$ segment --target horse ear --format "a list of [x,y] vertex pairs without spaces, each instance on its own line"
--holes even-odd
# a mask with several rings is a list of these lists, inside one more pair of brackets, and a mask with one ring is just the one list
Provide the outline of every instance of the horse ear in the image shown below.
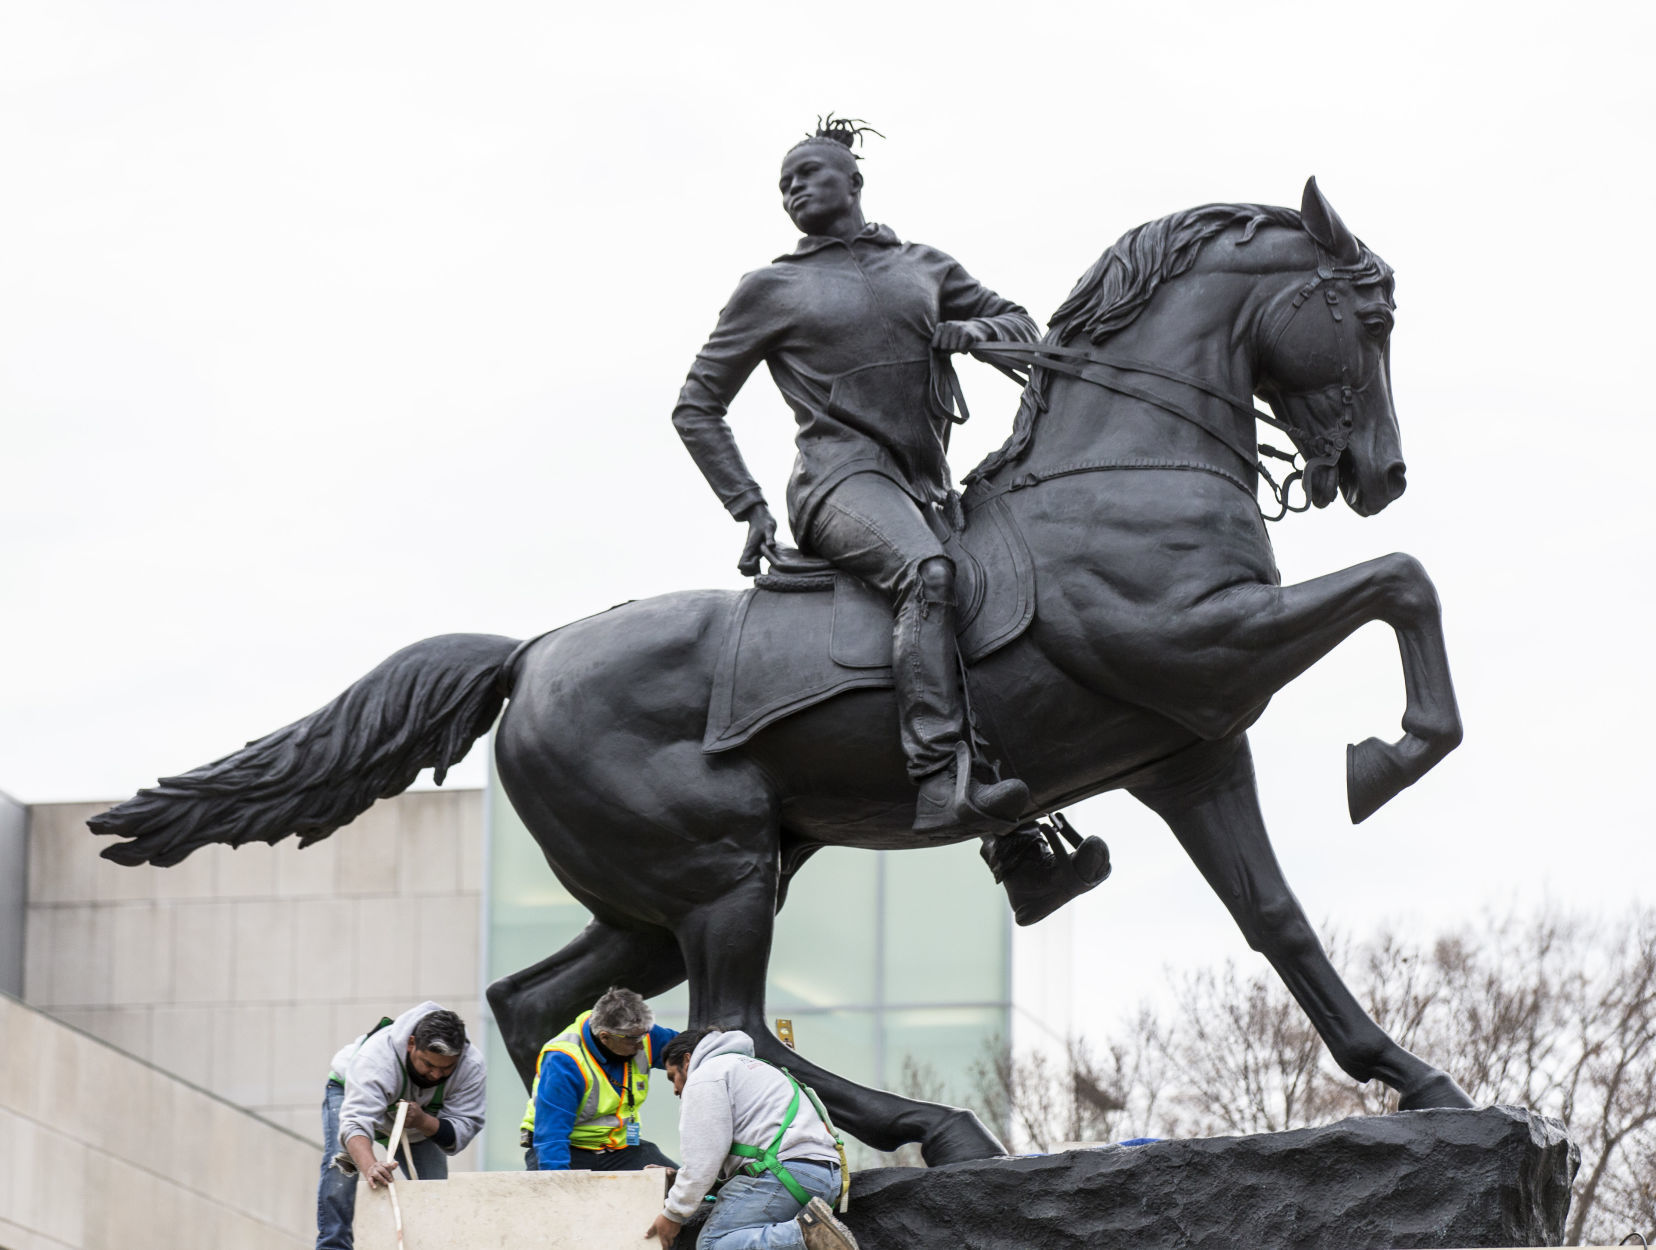
[[1305,230],[1340,263],[1355,263],[1361,258],[1361,245],[1321,193],[1314,175],[1306,183],[1302,199],[1301,212]]

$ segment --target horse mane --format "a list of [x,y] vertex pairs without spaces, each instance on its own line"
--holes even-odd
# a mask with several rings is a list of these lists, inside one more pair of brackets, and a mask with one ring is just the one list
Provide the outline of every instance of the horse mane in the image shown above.
[[[1042,342],[1062,346],[1083,335],[1096,346],[1135,321],[1163,284],[1188,272],[1207,243],[1237,223],[1246,223],[1237,245],[1247,244],[1262,226],[1273,225],[1297,231],[1305,230],[1300,211],[1268,205],[1218,203],[1193,207],[1144,224],[1126,232],[1086,271],[1051,318]],[[1019,458],[1027,448],[1038,416],[1046,408],[1044,370],[1033,368],[1006,444],[988,456],[962,480],[966,486],[988,477]],[[1357,264],[1338,267],[1337,273],[1364,283],[1390,280],[1392,270],[1364,244]]]

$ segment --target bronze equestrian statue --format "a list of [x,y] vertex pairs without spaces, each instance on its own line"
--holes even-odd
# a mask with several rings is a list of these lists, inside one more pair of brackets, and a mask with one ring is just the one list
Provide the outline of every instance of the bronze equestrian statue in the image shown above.
[[[1124,788],[1160,815],[1253,945],[1269,959],[1352,1079],[1391,1085],[1404,1109],[1471,1105],[1453,1078],[1387,1037],[1344,986],[1281,872],[1261,817],[1246,732],[1276,692],[1365,623],[1382,620],[1398,635],[1406,692],[1402,739],[1348,748],[1350,815],[1359,821],[1421,776],[1461,741],[1436,592],[1419,562],[1398,553],[1282,588],[1260,506],[1256,418],[1283,430],[1305,461],[1276,491],[1284,509],[1296,481],[1317,508],[1340,496],[1361,516],[1384,509],[1406,485],[1388,370],[1393,271],[1346,228],[1311,181],[1299,209],[1215,203],[1130,230],[1083,276],[1040,342],[931,338],[1029,373],[1010,439],[973,474],[944,543],[958,572],[967,727],[1029,793],[1016,812],[971,786],[938,827],[916,829],[912,758],[904,752],[886,604],[845,575],[780,577],[771,589],[688,591],[633,602],[530,640],[451,634],[405,647],[320,711],[218,762],[163,782],[91,821],[96,832],[125,838],[102,852],[115,862],[174,864],[205,843],[321,839],[432,767],[439,778],[495,720],[498,776],[557,877],[594,918],[565,949],[490,986],[489,999],[515,1063],[527,1078],[542,1039],[613,983],[655,996],[688,979],[691,1026],[738,1026],[820,1092],[838,1123],[878,1150],[918,1141],[932,1164],[999,1154],[1002,1146],[971,1113],[857,1086],[786,1050],[765,1027],[764,994],[772,927],[794,875],[821,846],[903,849],[976,837],[977,812],[1021,824],[1086,796]],[[907,447],[883,477],[920,511],[939,478],[915,474]],[[750,497],[745,567],[774,540]],[[866,576],[807,506],[806,535]],[[948,602],[922,575],[906,602]],[[771,345],[775,373],[810,355]],[[918,327],[889,358],[910,352]]]

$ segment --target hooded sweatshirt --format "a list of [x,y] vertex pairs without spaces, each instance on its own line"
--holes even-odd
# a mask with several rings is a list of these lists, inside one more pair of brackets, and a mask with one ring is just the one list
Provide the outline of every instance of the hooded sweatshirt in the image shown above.
[[[747,1033],[733,1030],[709,1035],[698,1044],[690,1060],[688,1077],[683,1090],[680,1123],[680,1169],[665,1202],[665,1213],[679,1224],[688,1221],[717,1180],[731,1176],[747,1160],[729,1153],[734,1142],[766,1149],[775,1137],[794,1092],[783,1072],[754,1058],[753,1041]],[[803,1160],[839,1164],[835,1144],[807,1096],[803,1095],[778,1153],[780,1161]]]
[[[332,1072],[344,1079],[345,1092],[340,1115],[339,1156],[348,1163],[343,1144],[354,1136],[387,1137],[394,1126],[396,1104],[405,1098],[426,1109],[436,1094],[437,1085],[420,1086],[408,1063],[408,1043],[418,1022],[441,1006],[428,1000],[398,1016],[391,1025],[365,1038],[359,1037],[342,1048],[332,1059]],[[454,1143],[443,1147],[451,1155],[464,1148],[483,1126],[485,1111],[485,1064],[479,1049],[469,1040],[459,1063],[443,1085],[443,1103],[434,1114],[454,1128]],[[411,1125],[404,1129],[409,1140],[424,1139]]]

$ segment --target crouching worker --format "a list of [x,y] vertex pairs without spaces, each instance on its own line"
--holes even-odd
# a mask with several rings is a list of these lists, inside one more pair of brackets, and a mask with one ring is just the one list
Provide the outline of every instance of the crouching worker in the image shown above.
[[393,1180],[393,1167],[376,1160],[373,1143],[387,1144],[401,1102],[409,1103],[397,1158],[408,1158],[422,1180],[447,1179],[447,1157],[463,1149],[483,1127],[485,1115],[485,1064],[477,1047],[469,1042],[462,1019],[428,1000],[392,1019],[388,1018],[341,1049],[334,1057],[323,1102],[324,1154],[318,1196],[318,1250],[350,1250],[358,1172],[375,1188]]
[[675,1031],[655,1024],[652,1010],[640,995],[628,989],[613,987],[541,1050],[520,1136],[527,1170],[630,1170],[676,1166],[656,1145],[642,1139],[638,1113],[648,1094],[651,1067],[662,1067],[662,1050],[676,1035]]
[[722,1180],[717,1199],[697,1242],[700,1250],[857,1250],[854,1236],[833,1216],[832,1203],[840,1197],[842,1158],[839,1142],[813,1094],[786,1072],[754,1058],[752,1038],[740,1031],[697,1030],[680,1033],[664,1050],[665,1069],[682,1101],[680,1125],[682,1163],[663,1210],[645,1234],[670,1248],[682,1227],[700,1207],[707,1192]]

